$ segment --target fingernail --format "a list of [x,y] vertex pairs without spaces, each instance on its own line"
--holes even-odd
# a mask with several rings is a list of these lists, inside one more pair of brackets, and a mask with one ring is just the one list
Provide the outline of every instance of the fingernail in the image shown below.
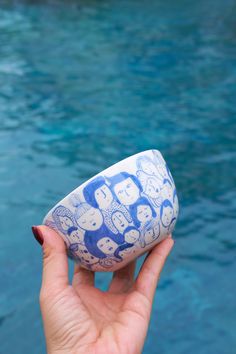
[[41,245],[43,245],[44,240],[41,232],[37,227],[38,226],[32,226],[32,231],[35,238],[39,243]]

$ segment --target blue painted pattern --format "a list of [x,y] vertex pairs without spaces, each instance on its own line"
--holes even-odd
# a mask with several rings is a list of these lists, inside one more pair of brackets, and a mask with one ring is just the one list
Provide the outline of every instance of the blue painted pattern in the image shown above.
[[103,268],[110,268],[115,264],[121,262],[132,252],[134,257],[139,255],[138,250],[143,249],[152,244],[156,243],[161,234],[167,234],[172,231],[176,222],[178,210],[178,202],[176,190],[173,179],[165,162],[154,150],[153,159],[149,156],[142,154],[136,158],[136,174],[131,174],[127,172],[121,172],[109,177],[104,175],[100,175],[94,178],[85,185],[82,190],[83,200],[81,200],[79,194],[75,192],[69,197],[71,210],[62,205],[57,205],[52,213],[53,222],[46,220],[46,224],[52,227],[65,236],[68,249],[68,256],[87,268],[96,270],[97,265]]

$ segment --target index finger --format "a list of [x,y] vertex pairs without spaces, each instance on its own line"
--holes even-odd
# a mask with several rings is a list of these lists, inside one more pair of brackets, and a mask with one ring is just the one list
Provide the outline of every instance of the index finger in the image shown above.
[[146,258],[141,268],[138,276],[135,283],[135,289],[142,294],[151,302],[152,302],[155,292],[156,287],[163,267],[165,263],[166,259],[170,252],[174,244],[174,240],[170,237],[168,237],[153,248]]

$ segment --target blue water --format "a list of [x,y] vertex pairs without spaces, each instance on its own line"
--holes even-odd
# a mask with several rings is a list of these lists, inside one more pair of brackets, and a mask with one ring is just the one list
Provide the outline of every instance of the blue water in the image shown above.
[[[32,236],[29,226],[39,223],[51,206],[80,183],[111,164],[131,154],[150,148],[160,149],[168,162],[179,192],[181,212],[175,234],[176,244],[163,273],[156,296],[144,353],[186,354],[234,354],[236,346],[236,284],[235,280],[236,264],[236,173],[236,9],[234,0],[164,1],[122,0],[56,1],[1,1],[0,8],[0,223],[0,353],[46,353],[38,301],[41,278],[41,251]],[[97,285],[105,289],[109,275],[98,274]]]

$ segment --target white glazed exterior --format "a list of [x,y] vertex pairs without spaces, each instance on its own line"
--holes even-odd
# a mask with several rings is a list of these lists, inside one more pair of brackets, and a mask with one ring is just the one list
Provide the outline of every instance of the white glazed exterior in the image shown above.
[[178,215],[179,208],[175,185],[169,170],[160,152],[156,150],[148,150],[129,157],[113,165],[90,179],[74,190],[52,208],[44,218],[43,223],[56,230],[67,244],[69,257],[73,259],[84,267],[94,271],[113,271],[121,268],[137,257],[150,249],[165,238],[173,231]]

